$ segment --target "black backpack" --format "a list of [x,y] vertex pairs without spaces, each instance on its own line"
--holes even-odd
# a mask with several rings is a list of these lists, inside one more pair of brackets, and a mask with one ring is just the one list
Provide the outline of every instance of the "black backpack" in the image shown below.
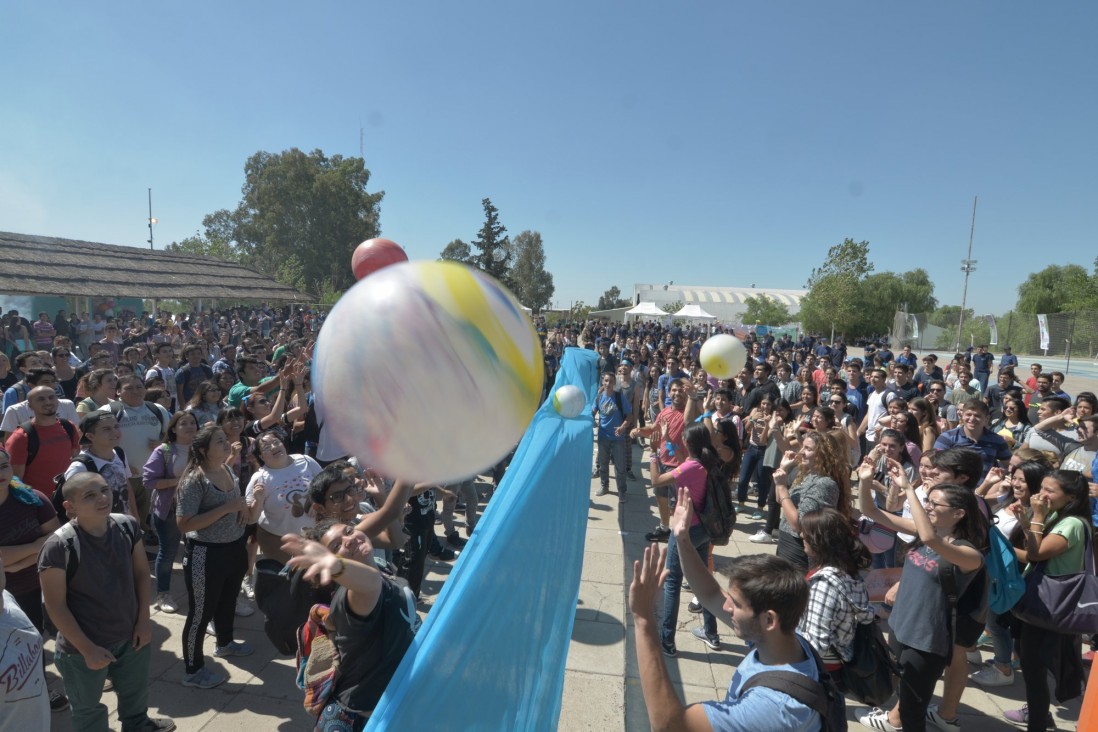
[[[51,501],[61,525],[67,524],[69,520],[64,504],[63,487],[66,481],[64,471],[54,477],[55,489]],[[80,463],[90,472],[98,474],[99,470],[91,455],[82,452],[71,460]],[[114,452],[125,464],[126,458],[124,450],[120,447],[115,447]]]
[[842,669],[837,675],[837,685],[842,692],[870,706],[883,706],[896,690],[896,679],[900,672],[893,655],[884,638],[878,623],[874,621],[856,626],[853,644],[853,654],[850,662],[844,662]]
[[809,645],[809,649],[816,665],[819,681],[812,680],[806,675],[789,671],[766,671],[755,674],[741,686],[738,694],[741,698],[746,691],[756,686],[761,686],[781,692],[817,712],[821,719],[821,732],[847,732],[848,724],[844,698],[837,687],[833,678],[825,668],[819,655]]
[[713,469],[707,477],[705,505],[698,515],[699,520],[709,537],[712,544],[719,546],[727,545],[736,522],[737,516],[732,496],[730,482],[723,470]]
[[[19,426],[27,435],[28,440],[27,445],[27,456],[25,467],[30,465],[36,457],[40,447],[40,438],[38,434],[33,420],[30,420],[19,425]],[[71,422],[62,418],[58,418],[69,439],[70,443],[76,435],[77,429],[75,425]]]

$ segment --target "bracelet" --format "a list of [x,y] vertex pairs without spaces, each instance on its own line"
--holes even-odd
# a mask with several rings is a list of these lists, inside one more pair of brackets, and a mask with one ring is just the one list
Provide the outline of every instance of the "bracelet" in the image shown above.
[[330,578],[334,580],[342,576],[345,571],[346,567],[345,563],[342,557],[336,557],[339,564],[339,568],[338,571],[330,572]]
[[1040,522],[1033,522],[1031,521],[1030,525],[1033,526],[1041,526],[1043,529],[1045,526],[1045,524]]

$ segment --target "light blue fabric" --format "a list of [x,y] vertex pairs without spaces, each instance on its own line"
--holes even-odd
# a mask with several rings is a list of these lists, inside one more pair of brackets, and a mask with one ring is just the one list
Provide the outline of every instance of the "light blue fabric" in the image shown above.
[[435,604],[370,719],[366,730],[556,730],[560,712],[566,659],[577,604],[585,538],[592,452],[592,408],[596,387],[596,353],[578,348],[567,348],[553,389],[569,383],[584,389],[587,407],[576,418],[565,420],[554,409],[551,396],[536,413],[502,481],[447,580]]

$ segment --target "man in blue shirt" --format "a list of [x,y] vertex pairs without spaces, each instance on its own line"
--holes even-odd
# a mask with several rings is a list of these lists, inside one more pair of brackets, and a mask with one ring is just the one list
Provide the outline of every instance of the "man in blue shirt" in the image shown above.
[[666,551],[653,544],[645,549],[643,561],[634,562],[634,577],[629,589],[629,606],[633,614],[639,675],[652,729],[715,732],[814,732],[823,728],[819,714],[788,695],[760,684],[741,694],[746,683],[759,672],[779,670],[803,674],[813,681],[820,679],[810,646],[794,631],[807,604],[808,588],[803,573],[785,559],[769,555],[740,556],[730,567],[728,590],[723,590],[705,566],[689,538],[693,512],[689,490],[682,487],[672,525],[684,575],[703,606],[736,632],[751,649],[735,671],[724,700],[684,706],[675,690],[661,654],[655,606],[662,587],[660,576],[664,570]]
[[614,372],[608,371],[601,376],[601,387],[596,399],[595,407],[598,418],[598,466],[597,471],[602,485],[596,495],[605,496],[609,491],[609,464],[612,459],[614,465],[616,486],[619,502],[626,501],[626,487],[627,469],[624,451],[630,447],[627,438],[631,427],[633,410],[630,400],[623,398],[622,393],[615,390],[617,378]]
[[999,369],[1002,370],[1008,367],[1016,367],[1019,365],[1017,356],[1012,353],[1012,347],[1008,345],[1003,347],[1003,354],[1001,357],[999,365]]
[[934,449],[943,450],[955,447],[961,447],[974,449],[981,453],[985,475],[990,468],[997,464],[1006,464],[1010,459],[1012,454],[1004,438],[996,433],[987,431],[986,426],[989,420],[989,406],[980,399],[972,399],[959,406],[960,425],[939,435],[934,444]]
[[986,393],[991,372],[995,359],[993,355],[987,351],[987,345],[979,345],[976,352],[972,357],[972,367],[974,376],[980,383],[981,394]]

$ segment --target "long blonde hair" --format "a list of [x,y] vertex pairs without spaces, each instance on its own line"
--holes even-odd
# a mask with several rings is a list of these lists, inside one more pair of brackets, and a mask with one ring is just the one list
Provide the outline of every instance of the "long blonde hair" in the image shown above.
[[[816,443],[817,451],[813,473],[834,480],[840,490],[836,509],[848,519],[852,519],[850,473],[846,451],[833,433],[823,433],[816,431],[810,431],[802,439],[802,445],[805,440],[812,439]],[[802,482],[807,476],[808,471],[799,470],[793,484],[796,485]]]

